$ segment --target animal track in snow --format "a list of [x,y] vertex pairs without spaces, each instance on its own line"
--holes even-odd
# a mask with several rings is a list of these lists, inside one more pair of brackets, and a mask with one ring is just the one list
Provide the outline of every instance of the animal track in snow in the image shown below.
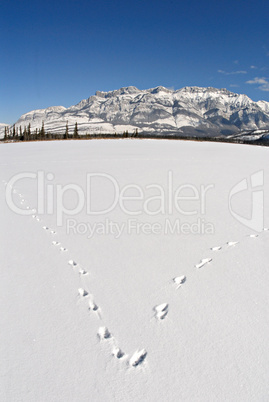
[[61,253],[62,252],[66,252],[67,250],[67,248],[61,247],[60,248]]
[[81,288],[80,289],[79,287],[78,292],[81,297],[86,297],[88,294],[89,293],[85,290]]
[[131,358],[129,362],[130,365],[134,367],[136,367],[142,363],[145,359],[147,355],[147,353],[145,349],[141,349],[143,350],[137,351],[135,352]]
[[257,238],[258,236],[258,234],[251,234],[249,235],[248,236],[248,237],[253,238]]
[[269,228],[263,228],[263,231],[269,231]]
[[45,230],[49,230],[49,228],[45,226],[41,227]]
[[71,260],[70,261],[69,259],[68,264],[74,267],[78,265],[75,261]]
[[112,352],[113,356],[114,356],[118,359],[121,359],[125,355],[120,348],[114,348]]
[[100,319],[102,318],[101,315],[101,310],[99,306],[93,301],[93,297],[94,296],[90,295],[89,306],[89,311],[92,312]]
[[55,246],[59,246],[60,244],[60,242],[54,241],[51,243]]
[[232,240],[231,242],[227,242],[227,245],[230,246],[234,246],[240,242],[237,241],[233,242]]
[[168,307],[169,307],[167,303],[162,303],[154,308],[155,312],[155,317],[160,320],[163,320],[166,316],[168,313]]
[[111,338],[111,334],[107,327],[100,327],[98,331],[98,335],[101,341],[102,340],[103,340]]
[[214,251],[218,251],[222,249],[222,247],[220,246],[215,246],[217,247],[212,247],[211,250]]
[[89,302],[89,310],[95,311],[95,312],[99,310],[99,308],[91,299]]
[[208,263],[212,261],[212,258],[206,258],[204,259],[203,259],[199,262],[201,263],[196,264],[195,267],[199,269],[201,268]]
[[49,232],[52,234],[56,234],[56,231],[52,230]]
[[177,285],[177,290],[180,286],[181,287],[182,284],[186,282],[186,276],[183,275],[178,277],[173,278],[173,282]]
[[80,269],[79,272],[80,275],[86,275],[89,273],[83,269]]

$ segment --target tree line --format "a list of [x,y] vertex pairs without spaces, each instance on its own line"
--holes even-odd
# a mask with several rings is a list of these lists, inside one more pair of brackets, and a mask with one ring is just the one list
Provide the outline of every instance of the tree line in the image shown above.
[[41,128],[33,130],[31,129],[31,125],[30,123],[22,129],[21,124],[19,127],[14,124],[12,127],[6,126],[4,130],[4,141],[38,141],[42,140],[63,139],[75,139],[80,138],[78,131],[78,126],[77,122],[75,123],[74,130],[70,133],[67,121],[65,131],[64,133],[53,133],[49,131],[45,131],[44,122],[42,122]]
[[87,134],[79,135],[78,126],[77,121],[72,132],[69,128],[68,121],[66,124],[65,131],[61,133],[53,133],[49,131],[45,131],[44,122],[43,120],[41,128],[32,130],[30,123],[22,129],[21,125],[19,127],[14,124],[12,127],[6,126],[4,132],[4,136],[3,141],[39,141],[48,140],[63,139],[61,140],[70,139],[77,139],[81,138],[85,139],[98,138],[112,138],[119,137],[123,138],[138,137],[138,131],[136,128],[131,135],[127,130],[120,134],[116,133],[112,134],[103,134],[99,133],[93,134]]
[[14,125],[11,127],[5,127],[5,131],[4,138],[0,139],[0,141],[12,142],[17,141],[35,141],[46,140],[81,139],[99,139],[128,138],[139,138],[175,140],[216,142],[235,143],[257,145],[269,147],[269,138],[265,137],[254,140],[249,140],[238,137],[233,138],[229,138],[222,136],[203,136],[199,137],[191,135],[184,135],[180,133],[172,133],[168,132],[160,134],[140,132],[136,128],[131,134],[127,130],[122,133],[114,133],[110,134],[102,133],[95,133],[79,135],[77,122],[75,123],[74,130],[70,133],[69,131],[68,122],[66,123],[65,132],[59,133],[52,133],[48,131],[46,132],[44,127],[44,123],[43,121],[40,129],[31,130],[31,126],[30,123],[22,130],[21,126],[17,127]]

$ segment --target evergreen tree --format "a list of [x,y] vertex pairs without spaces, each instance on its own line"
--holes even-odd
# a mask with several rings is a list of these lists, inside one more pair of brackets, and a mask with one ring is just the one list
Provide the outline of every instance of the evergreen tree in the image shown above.
[[79,139],[78,130],[78,126],[76,121],[73,134],[73,138],[77,139],[78,137]]
[[20,135],[20,140],[22,140],[22,135],[23,137],[22,130],[21,126],[20,124],[19,133],[20,131],[19,137]]
[[24,128],[22,140],[25,141],[26,141],[27,137],[27,131],[25,125]]
[[5,125],[4,139],[6,142],[7,138],[7,128]]
[[69,136],[68,131],[68,120],[66,123],[66,127],[64,137],[64,139],[68,139]]
[[12,137],[14,138],[16,134],[15,124],[14,123],[12,133]]
[[44,121],[42,121],[42,129],[41,127],[42,138],[45,138],[45,134]]
[[43,140],[45,136],[44,121],[42,121],[42,126],[40,130],[39,131],[39,139],[42,140]]
[[31,138],[31,126],[29,122],[27,130],[27,140],[29,141]]

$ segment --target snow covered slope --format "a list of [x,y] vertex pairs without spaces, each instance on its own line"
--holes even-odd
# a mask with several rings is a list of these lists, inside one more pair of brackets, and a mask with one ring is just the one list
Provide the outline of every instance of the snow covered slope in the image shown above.
[[[0,290],[1,308],[0,324],[1,376],[0,400],[17,402],[78,401],[200,401],[264,401],[268,399],[269,346],[268,342],[269,322],[268,286],[269,234],[269,183],[268,148],[226,144],[171,141],[125,140],[95,140],[5,144],[0,146],[1,270]],[[240,216],[251,221],[251,209],[257,214],[261,207],[264,198],[264,223],[256,231],[240,223]],[[12,211],[5,201],[5,192],[10,192],[12,203],[31,214],[24,216]],[[256,186],[236,193],[236,184],[246,181]],[[164,230],[168,222],[173,225],[180,220],[179,231]],[[91,179],[88,194],[86,175],[99,173]],[[76,212],[70,213],[84,197],[85,201]],[[10,188],[10,179],[19,174],[16,179]],[[232,193],[231,213],[229,209],[229,197]],[[112,209],[115,192],[119,195]],[[37,190],[36,174],[39,178],[39,194]],[[39,212],[31,211],[38,206]],[[63,214],[62,227],[59,221]]]
[[109,92],[96,92],[96,95],[66,109],[62,106],[33,111],[25,114],[16,122],[16,126],[22,125],[22,129],[30,123],[33,130],[40,129],[43,120],[47,131],[64,133],[67,121],[71,131],[77,121],[80,134],[122,133],[127,130],[131,133],[138,128],[139,133],[172,134],[188,134],[200,136],[233,134],[243,130],[251,130],[269,128],[269,103],[264,101],[255,102],[245,95],[236,94],[224,89],[192,87],[186,87],[175,91],[162,87],[145,90],[140,90],[135,87],[132,86]]

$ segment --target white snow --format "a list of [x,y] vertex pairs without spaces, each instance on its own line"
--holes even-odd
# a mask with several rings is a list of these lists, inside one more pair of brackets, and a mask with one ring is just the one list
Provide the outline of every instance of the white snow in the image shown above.
[[103,340],[107,339],[111,337],[111,335],[109,331],[106,327],[100,327],[98,331],[98,334],[101,340]]
[[133,355],[130,360],[130,365],[135,367],[142,363],[143,361],[146,357],[147,353],[145,349],[143,349],[139,351],[136,351]]
[[177,290],[180,286],[181,287],[182,284],[185,283],[186,279],[186,276],[184,275],[182,275],[178,277],[175,277],[173,280],[176,285],[177,285]]
[[257,103],[260,108],[264,111],[268,113],[269,111],[269,102],[263,101],[258,101]]
[[[36,402],[141,401],[226,401],[247,402],[268,400],[269,388],[269,302],[268,298],[269,276],[269,201],[269,148],[201,142],[133,140],[62,141],[4,144],[0,147],[1,270],[0,291],[1,314],[0,319],[1,377],[0,400]],[[246,178],[249,188],[234,195],[231,204],[238,216],[251,218],[252,207],[251,200],[257,198],[255,191],[264,191],[264,224],[259,231],[246,227],[229,212],[229,196],[232,189]],[[91,202],[87,199],[81,211],[72,216],[70,211],[77,206],[78,198],[75,189],[82,188],[86,198],[87,173],[108,175],[91,179]],[[56,199],[67,184],[74,189],[65,187],[63,224],[59,226]],[[86,212],[103,210],[110,206],[116,184],[123,198],[108,212],[95,215]],[[39,174],[44,183],[44,213],[37,195],[37,182],[33,174]],[[12,211],[5,201],[5,194],[10,191],[15,206],[26,210],[25,216]],[[262,170],[265,183],[251,189],[251,176]],[[29,174],[33,176],[18,179],[10,188],[10,179],[16,174]],[[53,209],[47,200],[53,191]],[[200,270],[194,266],[206,261],[206,265]],[[206,192],[200,189],[213,185]],[[176,207],[176,196],[181,197]]]
[[156,315],[155,313],[156,318],[161,320],[165,318],[168,313],[168,307],[169,307],[167,303],[163,303],[159,305],[154,308]]
[[207,258],[203,259],[200,261],[201,262],[195,265],[197,269],[201,268],[208,263],[212,261],[212,258]]
[[81,288],[80,289],[79,287],[78,292],[81,297],[84,297],[88,295],[88,292],[85,290]]
[[220,246],[214,246],[216,247],[212,247],[211,250],[214,251],[218,251],[222,249],[222,247]]

